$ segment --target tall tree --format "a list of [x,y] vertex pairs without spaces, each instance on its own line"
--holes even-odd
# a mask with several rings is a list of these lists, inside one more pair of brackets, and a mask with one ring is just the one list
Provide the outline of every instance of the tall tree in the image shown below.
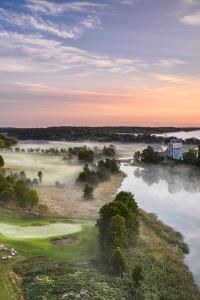
[[42,183],[43,175],[42,171],[38,171],[38,176],[40,184]]
[[0,154],[0,168],[4,167],[4,160],[2,156]]

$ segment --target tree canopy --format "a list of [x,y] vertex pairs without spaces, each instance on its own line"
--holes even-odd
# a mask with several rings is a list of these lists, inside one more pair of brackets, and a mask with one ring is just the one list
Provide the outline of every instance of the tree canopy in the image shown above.
[[2,156],[0,154],[0,168],[4,167],[4,160]]
[[162,161],[163,159],[164,161],[164,157],[161,155],[150,146],[147,147],[147,148],[142,151],[143,152],[137,151],[134,155],[134,159],[136,162],[140,162],[141,161],[147,163],[157,163]]
[[[123,269],[125,265],[125,260],[121,258],[125,256],[126,251],[129,247],[134,246],[137,240],[138,235],[139,223],[139,213],[137,205],[133,196],[130,192],[123,192],[118,193],[113,201],[105,205],[101,208],[99,214],[101,215],[97,221],[97,227],[99,231],[99,243],[103,261],[105,261],[110,267],[112,270],[117,260],[121,260],[121,268]],[[117,273],[120,272],[118,269]]]

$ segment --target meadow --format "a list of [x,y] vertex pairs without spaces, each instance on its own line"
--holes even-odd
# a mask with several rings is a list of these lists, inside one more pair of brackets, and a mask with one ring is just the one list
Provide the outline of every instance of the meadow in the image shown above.
[[32,179],[37,178],[37,174],[39,170],[43,172],[43,185],[55,185],[56,180],[62,184],[68,182],[68,184],[72,184],[75,179],[82,168],[81,164],[71,163],[67,163],[63,161],[62,157],[50,155],[40,154],[35,153],[33,154],[29,153],[3,152],[2,155],[5,161],[5,167],[15,172],[20,172],[21,170],[25,171],[28,178]]

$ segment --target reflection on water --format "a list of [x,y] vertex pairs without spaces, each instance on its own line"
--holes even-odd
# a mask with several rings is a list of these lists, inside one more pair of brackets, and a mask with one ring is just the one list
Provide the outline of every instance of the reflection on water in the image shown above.
[[181,190],[187,191],[191,193],[200,193],[200,169],[195,167],[191,168],[190,166],[174,166],[174,165],[162,167],[163,166],[147,165],[143,168],[136,168],[134,171],[134,177],[142,178],[145,183],[150,186],[156,183],[158,184],[163,179],[167,184],[169,193],[177,193],[183,191]]
[[133,193],[140,207],[147,211],[156,213],[165,223],[173,227],[184,235],[186,241],[190,248],[190,254],[186,256],[186,261],[194,274],[195,278],[200,286],[200,262],[199,258],[200,250],[200,170],[189,166],[152,166],[150,165],[140,168],[133,166],[122,164],[120,169],[127,174],[119,190],[127,190]]

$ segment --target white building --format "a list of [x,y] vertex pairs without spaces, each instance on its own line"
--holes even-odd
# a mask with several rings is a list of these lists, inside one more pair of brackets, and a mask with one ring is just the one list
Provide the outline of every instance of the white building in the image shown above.
[[171,140],[168,146],[167,151],[167,157],[175,160],[183,160],[183,152],[184,154],[183,144],[181,139],[180,139],[175,138]]

